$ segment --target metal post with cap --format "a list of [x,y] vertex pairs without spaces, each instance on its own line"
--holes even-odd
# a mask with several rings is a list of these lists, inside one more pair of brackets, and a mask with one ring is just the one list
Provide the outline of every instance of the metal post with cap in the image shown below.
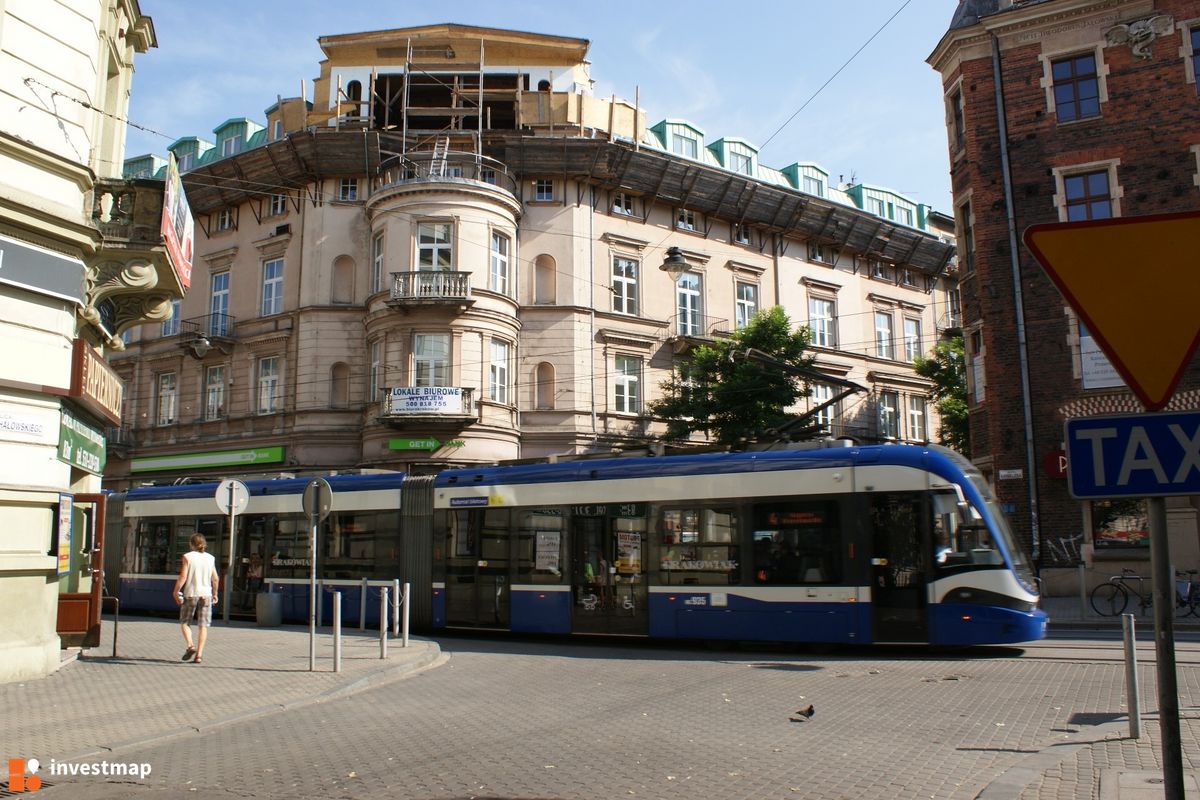
[[316,646],[315,642],[317,597],[317,540],[319,524],[329,514],[332,503],[332,490],[328,482],[321,478],[314,478],[309,482],[304,491],[302,499],[302,507],[309,520],[310,544],[309,548],[310,562],[309,607],[309,671],[315,671]]

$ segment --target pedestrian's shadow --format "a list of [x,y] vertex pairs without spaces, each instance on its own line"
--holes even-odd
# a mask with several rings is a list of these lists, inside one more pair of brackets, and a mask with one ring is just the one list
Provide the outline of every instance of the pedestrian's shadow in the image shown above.
[[[127,665],[154,664],[177,665],[183,667],[197,667],[194,663],[174,659],[139,657],[92,656],[85,658],[79,658],[80,661],[95,665]],[[294,669],[235,666],[224,664],[211,664],[206,661],[198,665],[202,668],[271,673],[285,673],[308,672],[306,667],[298,667]]]

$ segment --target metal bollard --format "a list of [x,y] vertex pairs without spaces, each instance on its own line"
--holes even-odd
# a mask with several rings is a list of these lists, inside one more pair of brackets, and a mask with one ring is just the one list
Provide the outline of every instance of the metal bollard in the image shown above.
[[1139,739],[1141,735],[1140,700],[1135,642],[1135,619],[1133,614],[1122,614],[1122,621],[1126,677],[1127,701],[1129,712],[1130,738]]
[[388,622],[388,607],[389,591],[388,587],[381,587],[380,608],[380,628],[379,632],[380,646],[380,659],[387,659]]
[[333,662],[334,666],[333,670],[336,674],[341,672],[342,641],[341,640],[341,591],[333,592]]
[[411,584],[407,582],[404,585],[404,594],[402,612],[402,647],[408,647],[409,643],[410,602],[411,592]]
[[365,576],[361,581],[360,600],[360,630],[365,630],[365,617],[367,605],[368,585],[368,580]]
[[392,637],[394,638],[399,635],[400,616],[399,611],[401,600],[400,584],[399,579],[394,579],[392,590],[393,591],[391,616],[392,622]]

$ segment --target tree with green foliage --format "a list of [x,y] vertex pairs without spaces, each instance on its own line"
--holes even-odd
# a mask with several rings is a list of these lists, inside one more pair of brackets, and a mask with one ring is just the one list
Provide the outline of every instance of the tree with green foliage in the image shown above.
[[914,368],[918,374],[935,382],[933,394],[941,420],[938,436],[938,442],[970,457],[970,449],[964,338],[960,335],[944,339],[936,345],[931,358],[919,357],[914,360]]
[[798,371],[812,369],[813,357],[805,355],[812,333],[805,327],[794,330],[785,311],[778,306],[755,315],[746,326],[734,332],[729,339],[722,339],[696,346],[686,362],[661,384],[663,396],[649,406],[651,413],[668,423],[667,440],[683,440],[698,432],[709,434],[718,445],[729,446],[753,440],[763,433],[797,419],[785,411],[809,392],[802,378],[790,370],[764,364],[746,353],[755,350]]

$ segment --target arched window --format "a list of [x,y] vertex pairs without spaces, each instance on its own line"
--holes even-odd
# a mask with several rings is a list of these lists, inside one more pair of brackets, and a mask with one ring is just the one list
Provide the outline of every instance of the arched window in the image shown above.
[[360,116],[361,110],[359,103],[362,97],[362,89],[360,81],[356,80],[352,80],[347,83],[345,90],[346,97],[351,102],[351,106],[347,111],[346,116],[351,118]]
[[549,81],[544,79],[539,81],[538,86],[538,91],[540,92],[544,91],[547,92],[551,90],[551,85]]
[[355,263],[353,258],[348,255],[340,255],[333,262],[332,286],[331,297],[333,303],[339,303],[348,304],[354,301],[354,281]]
[[553,410],[555,406],[555,371],[553,365],[548,362],[542,362],[537,365],[535,375],[535,401],[534,406],[535,410]]
[[344,408],[349,405],[350,389],[350,370],[349,365],[343,362],[337,362],[331,366],[330,383],[330,408]]
[[535,277],[534,298],[534,303],[551,305],[556,303],[556,263],[553,257],[547,254],[543,254],[536,257],[534,264]]

